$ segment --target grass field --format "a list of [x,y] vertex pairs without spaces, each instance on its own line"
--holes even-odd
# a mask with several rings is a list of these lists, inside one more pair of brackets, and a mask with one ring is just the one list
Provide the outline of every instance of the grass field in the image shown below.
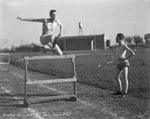
[[[117,109],[115,110],[118,110],[122,108],[131,112],[136,115],[141,115],[141,119],[144,114],[144,116],[143,117],[148,119],[150,110],[149,108],[150,90],[149,85],[150,87],[150,58],[148,55],[150,54],[150,50],[148,49],[137,49],[136,54],[133,58],[130,59],[130,62],[131,66],[129,70],[129,91],[128,95],[124,100],[120,100],[118,99],[114,100],[114,105],[116,105]],[[111,60],[113,54],[111,50],[102,50],[95,52],[88,51],[78,52],[67,52],[67,54],[75,54],[76,56],[76,68],[78,79],[78,83],[84,84],[104,90],[112,91],[116,91],[118,88],[115,79],[114,80],[115,74],[115,64],[113,63],[106,65],[102,67],[98,67],[98,65]],[[38,72],[50,75],[56,77],[71,77],[72,73],[71,71],[70,60],[38,60],[33,62],[29,62],[29,68],[31,71]],[[48,54],[38,53],[29,53],[31,54],[23,53],[25,54],[19,53],[12,53],[11,56],[11,64],[21,68],[24,68],[23,56],[28,55],[32,56],[33,55],[50,55],[47,53]],[[109,98],[108,100],[107,98],[106,102],[110,102]],[[114,110],[116,109],[111,109]]]

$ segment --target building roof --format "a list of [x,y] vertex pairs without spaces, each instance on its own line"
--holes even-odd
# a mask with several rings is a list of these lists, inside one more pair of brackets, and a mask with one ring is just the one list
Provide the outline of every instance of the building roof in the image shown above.
[[100,34],[98,35],[87,35],[75,36],[69,36],[61,37],[62,39],[66,38],[64,39],[76,39],[79,38],[77,39],[84,38],[92,38],[100,36],[98,37],[104,37],[104,34]]

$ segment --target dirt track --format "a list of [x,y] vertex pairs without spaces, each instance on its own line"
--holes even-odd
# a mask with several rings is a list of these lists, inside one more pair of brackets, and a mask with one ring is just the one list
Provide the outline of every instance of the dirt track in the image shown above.
[[[35,99],[29,103],[31,103],[31,104],[29,108],[23,108],[22,103],[23,105],[23,92],[24,70],[18,68],[13,66],[10,66],[10,72],[1,71],[0,76],[0,82],[1,86],[0,91],[0,118],[3,119],[58,119],[126,119],[131,117],[131,115],[135,118],[139,116],[137,115],[133,115],[127,110],[125,110],[119,107],[117,107],[117,100],[125,100],[122,98],[112,96],[112,91],[103,90],[99,88],[94,87],[81,84],[78,84],[78,96],[77,94],[78,99],[77,102],[73,102],[65,100],[37,100],[38,97],[45,97],[55,95],[65,94],[72,93],[72,87],[73,85],[69,83],[56,84],[38,85],[29,86],[28,90],[29,96],[28,94],[29,99]],[[37,76],[42,74],[35,73],[32,73],[33,76]]]

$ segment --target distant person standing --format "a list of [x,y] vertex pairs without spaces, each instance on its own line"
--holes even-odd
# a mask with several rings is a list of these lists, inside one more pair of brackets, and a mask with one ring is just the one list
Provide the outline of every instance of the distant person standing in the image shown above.
[[[123,98],[127,93],[128,91],[129,82],[128,84],[128,69],[130,66],[128,59],[135,55],[135,54],[128,46],[124,44],[124,35],[122,33],[118,33],[116,37],[116,41],[118,44],[116,48],[115,55],[117,67],[116,78],[118,83],[119,89],[120,90],[115,93],[112,94],[115,95],[122,95]],[[125,91],[122,90],[122,83],[120,79],[122,73],[123,71],[125,75],[124,79],[125,77],[125,84],[126,82]]]
[[[58,41],[60,36],[61,36],[63,28],[63,26],[60,21],[56,19],[57,11],[55,10],[50,10],[49,14],[50,18],[43,18],[39,19],[25,18],[18,17],[16,18],[22,21],[37,22],[41,22],[42,24],[42,35],[40,37],[40,41],[42,45],[47,45],[52,52],[58,55],[63,55],[62,51],[61,50],[57,44],[57,40]],[[59,34],[55,37],[52,36],[53,29],[58,25],[60,28]]]

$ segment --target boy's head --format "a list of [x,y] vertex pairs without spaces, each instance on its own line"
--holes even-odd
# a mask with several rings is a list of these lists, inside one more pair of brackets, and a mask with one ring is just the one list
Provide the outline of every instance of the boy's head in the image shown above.
[[119,42],[124,40],[124,34],[120,33],[118,33],[116,37],[116,42],[119,43]]
[[54,20],[57,14],[57,11],[53,9],[51,10],[50,10],[49,14],[51,18],[54,18]]

